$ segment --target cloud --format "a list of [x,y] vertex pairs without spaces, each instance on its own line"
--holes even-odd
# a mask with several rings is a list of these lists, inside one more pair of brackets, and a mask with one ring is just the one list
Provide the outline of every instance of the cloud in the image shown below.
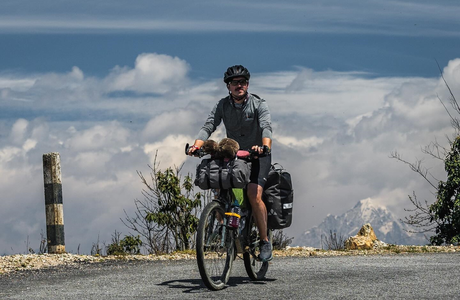
[[12,128],[10,137],[12,142],[15,144],[19,144],[23,142],[29,122],[27,120],[23,119],[18,119],[14,124]]
[[[2,89],[2,91],[6,91],[10,90],[15,91],[21,91],[28,90],[35,83],[35,79],[29,78],[18,78],[14,76],[13,77],[5,78],[0,78],[0,89]],[[7,96],[6,94],[2,94],[3,97]]]
[[[458,95],[460,92],[460,86],[456,83],[460,82],[460,59],[456,58],[458,59],[451,60],[445,68],[444,66],[442,73],[444,78],[452,91],[453,95]],[[450,99],[451,96],[446,87],[443,80],[441,78],[437,91],[437,93],[440,97]]]
[[136,59],[134,68],[116,66],[105,78],[86,76],[81,69],[75,66],[67,73],[51,73],[33,74],[19,79],[17,74],[9,74],[5,73],[0,75],[0,87],[3,83],[3,88],[0,88],[0,102],[3,109],[0,114],[4,118],[13,122],[17,119],[26,115],[28,118],[43,117],[50,121],[63,120],[79,120],[96,121],[101,120],[110,121],[115,117],[129,122],[144,121],[156,114],[160,114],[176,107],[178,99],[174,94],[181,94],[189,85],[187,74],[190,68],[188,63],[176,57],[153,53],[145,53],[139,55]]
[[299,139],[298,138],[293,136],[278,135],[276,136],[277,142],[278,142],[289,147],[294,148],[314,148],[320,145],[324,140],[316,137],[314,136],[309,138]]
[[[65,142],[66,146],[77,152],[97,150],[114,149],[121,151],[121,148],[126,146],[128,137],[129,137],[130,133],[127,129],[123,128],[118,122],[114,121],[107,124],[97,125],[87,130],[76,132]],[[75,128],[71,127],[69,131],[74,133]]]
[[[142,185],[136,171],[147,173],[156,156],[162,168],[184,165],[183,172],[193,174],[198,160],[184,156],[184,144],[192,142],[215,102],[227,93],[220,79],[196,82],[188,78],[189,64],[180,58],[152,53],[139,55],[133,68],[118,68],[103,78],[88,77],[77,67],[64,74],[53,73],[16,75],[1,74],[2,89],[8,90],[6,98],[2,98],[2,113],[10,117],[0,120],[0,184],[2,207],[0,214],[0,227],[10,229],[0,233],[0,253],[25,252],[24,242],[28,235],[32,248],[38,248],[41,231],[45,229],[42,163],[42,153],[60,152],[63,178],[64,216],[68,251],[76,251],[81,243],[80,251],[87,254],[98,237],[108,243],[114,230],[129,234],[119,220],[134,209],[132,200],[141,196]],[[424,158],[424,163],[437,178],[445,176],[441,162],[423,156],[419,149],[437,137],[442,144],[449,145],[443,137],[452,133],[448,117],[438,98],[446,100],[450,97],[443,81],[438,78],[371,77],[366,73],[343,72],[318,72],[305,68],[252,76],[250,90],[266,99],[272,113],[274,133],[273,158],[292,173],[296,195],[293,226],[285,232],[293,236],[320,222],[328,214],[340,214],[352,207],[360,199],[373,198],[402,216],[410,204],[405,196],[415,190],[422,199],[433,200],[432,192],[423,180],[403,165],[389,158],[390,153],[396,150],[409,160]],[[454,59],[442,70],[453,91],[458,91],[460,59]],[[18,104],[9,97],[25,97],[34,101],[34,105]],[[121,96],[109,92],[117,89],[134,91]],[[212,138],[219,139],[225,135],[222,125]],[[173,89],[178,82],[183,83],[178,90]]]
[[145,53],[137,56],[134,69],[130,69],[117,67],[112,72],[108,79],[109,83],[109,91],[124,91],[129,90],[144,93],[159,93],[161,94],[185,85],[187,81],[186,75],[190,67],[187,62],[177,57],[153,53]]
[[85,86],[84,79],[84,75],[82,71],[78,67],[74,66],[70,72],[64,74],[50,73],[39,76],[34,80],[34,84],[32,87],[32,91],[39,91],[43,90],[50,91],[59,91],[63,90],[68,91],[81,91],[82,86]]
[[146,125],[142,133],[143,139],[148,140],[152,140],[161,139],[167,136],[173,135],[177,135],[185,132],[188,133],[195,133],[191,127],[196,123],[195,117],[197,112],[192,108],[187,110],[178,108],[180,109],[165,112],[151,119]]
[[191,137],[182,135],[169,135],[164,139],[155,143],[149,143],[145,144],[144,148],[144,152],[149,156],[149,162],[153,167],[156,157],[158,162],[160,162],[160,168],[175,167],[180,167],[184,163],[186,159],[185,150],[185,144],[191,142]]

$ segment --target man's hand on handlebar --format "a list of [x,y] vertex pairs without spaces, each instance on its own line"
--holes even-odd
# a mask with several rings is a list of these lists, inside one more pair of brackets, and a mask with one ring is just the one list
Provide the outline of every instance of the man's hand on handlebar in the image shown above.
[[186,146],[185,153],[190,156],[202,156],[201,151],[202,150],[200,150],[204,143],[204,141],[200,140],[195,140],[194,144],[191,146],[190,147],[188,143]]
[[189,147],[186,154],[190,156],[194,156],[195,152],[200,149],[198,148],[200,147],[198,147],[194,145],[193,145]]
[[261,155],[265,155],[263,156],[270,154],[270,149],[267,145],[259,146],[255,145],[257,146],[253,146],[251,149],[255,152]]

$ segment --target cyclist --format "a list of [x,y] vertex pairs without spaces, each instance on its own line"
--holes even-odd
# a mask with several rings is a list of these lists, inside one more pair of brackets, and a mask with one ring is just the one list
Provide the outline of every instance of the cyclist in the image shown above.
[[262,193],[271,164],[271,156],[272,132],[270,112],[267,103],[256,95],[248,93],[250,73],[243,65],[236,65],[228,68],[224,75],[224,81],[229,92],[228,96],[222,99],[214,106],[205,123],[199,132],[193,146],[189,150],[190,155],[202,146],[205,140],[207,140],[220,124],[222,120],[225,126],[227,137],[236,140],[242,149],[251,149],[260,153],[268,154],[253,161],[250,179],[247,189],[248,196],[259,232],[261,238],[260,253],[259,258],[263,261],[270,261],[272,258],[272,244],[268,241],[267,230],[267,211],[264,203],[262,200]]

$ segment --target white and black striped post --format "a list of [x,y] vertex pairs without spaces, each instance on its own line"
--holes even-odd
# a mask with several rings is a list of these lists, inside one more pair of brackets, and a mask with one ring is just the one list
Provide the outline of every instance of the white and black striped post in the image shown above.
[[61,174],[60,157],[59,153],[53,152],[55,153],[48,153],[43,155],[43,162],[44,184],[45,196],[46,218],[47,241],[48,245],[48,253],[55,254],[65,253],[64,229],[63,210],[62,187]]

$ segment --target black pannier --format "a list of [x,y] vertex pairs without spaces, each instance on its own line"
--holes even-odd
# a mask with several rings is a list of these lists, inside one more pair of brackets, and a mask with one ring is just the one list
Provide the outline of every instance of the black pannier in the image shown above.
[[271,168],[264,188],[263,199],[267,209],[268,219],[267,224],[269,229],[281,229],[289,227],[292,222],[293,198],[293,192],[291,176],[281,165],[275,163]]
[[205,190],[213,188],[218,189],[243,188],[248,184],[250,180],[251,164],[245,160],[239,159],[226,160],[220,159],[203,159],[197,167],[195,181],[195,185]]

